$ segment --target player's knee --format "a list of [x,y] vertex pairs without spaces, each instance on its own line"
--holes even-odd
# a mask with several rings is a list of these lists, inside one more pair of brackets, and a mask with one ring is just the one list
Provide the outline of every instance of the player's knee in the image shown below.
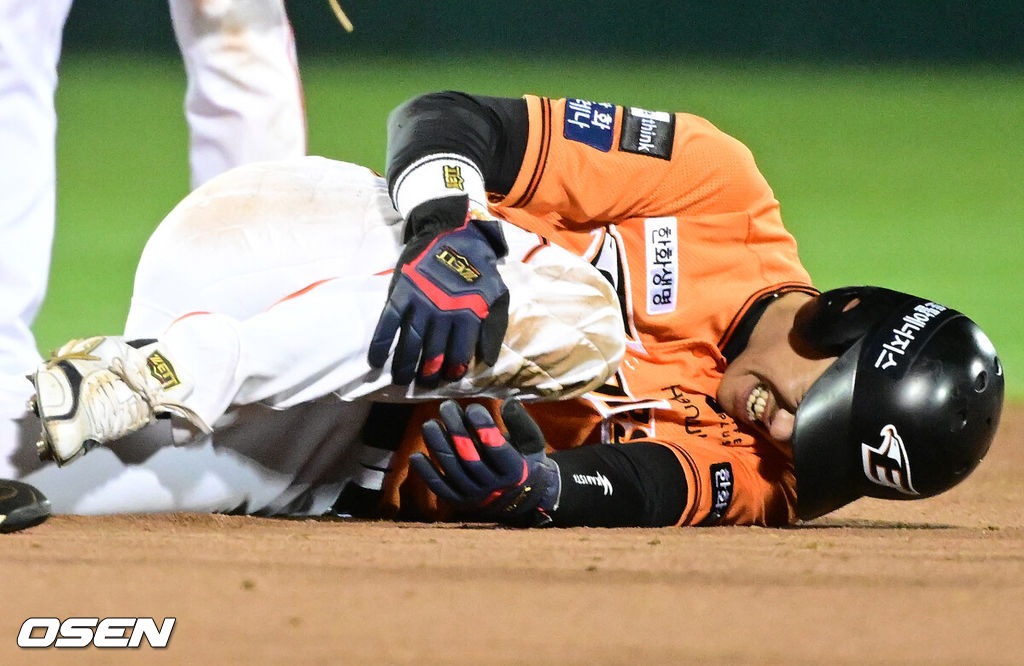
[[[550,379],[549,385],[554,388],[546,398],[563,398],[577,396],[600,387],[617,369],[625,353],[625,330],[617,297],[614,290],[595,268],[575,257],[562,256],[563,252],[552,252],[546,260],[538,260],[520,285],[508,284],[513,294],[513,309],[505,344],[522,352],[534,367]],[[517,295],[514,290],[517,285],[525,288]]]

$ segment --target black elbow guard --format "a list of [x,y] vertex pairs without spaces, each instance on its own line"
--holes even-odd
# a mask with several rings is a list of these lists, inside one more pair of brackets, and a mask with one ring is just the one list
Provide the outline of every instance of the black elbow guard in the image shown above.
[[422,95],[400,105],[389,116],[386,174],[391,188],[395,177],[421,157],[437,153],[454,153],[462,156],[479,166],[489,192],[504,194],[510,190],[521,165],[526,147],[528,128],[527,106],[524,99],[488,97],[448,91]]
[[554,526],[624,527],[628,526],[645,527],[676,525],[686,506],[687,486],[683,472],[674,454],[664,446],[648,442],[628,442],[619,444],[602,444],[551,453],[551,458],[557,462],[560,471],[561,491],[558,507],[551,515]]

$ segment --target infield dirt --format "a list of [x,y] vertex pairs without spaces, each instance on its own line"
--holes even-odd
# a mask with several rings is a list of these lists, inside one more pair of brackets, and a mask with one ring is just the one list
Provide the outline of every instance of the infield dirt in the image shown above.
[[[56,517],[36,528],[0,537],[4,601],[0,611],[0,663],[154,663],[507,664],[767,663],[790,664],[1020,664],[1024,656],[1024,407],[1009,407],[987,461],[965,483],[940,497],[905,504],[863,500],[825,518],[795,528],[587,529],[520,531],[469,525],[418,525],[375,522],[299,521],[184,514],[154,516]],[[23,621],[30,617],[176,617],[168,649],[18,649],[15,641]]]

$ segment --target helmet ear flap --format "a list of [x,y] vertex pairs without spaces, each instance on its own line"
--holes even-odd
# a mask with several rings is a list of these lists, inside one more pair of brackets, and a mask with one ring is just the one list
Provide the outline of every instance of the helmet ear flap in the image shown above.
[[878,322],[902,302],[909,298],[906,294],[876,287],[854,286],[831,290],[820,294],[803,305],[795,316],[794,332],[810,347],[821,354],[839,356],[868,333]]

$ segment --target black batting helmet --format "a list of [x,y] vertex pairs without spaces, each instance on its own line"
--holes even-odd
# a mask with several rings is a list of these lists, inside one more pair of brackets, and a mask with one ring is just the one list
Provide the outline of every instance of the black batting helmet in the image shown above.
[[863,496],[890,499],[917,499],[939,494],[963,480],[985,456],[996,431],[1003,403],[1004,375],[993,345],[971,318],[939,304],[904,293],[876,287],[848,287],[825,292],[807,303],[797,314],[794,333],[820,353],[840,356],[809,389],[796,412],[793,438],[798,516],[806,520],[821,516]]

